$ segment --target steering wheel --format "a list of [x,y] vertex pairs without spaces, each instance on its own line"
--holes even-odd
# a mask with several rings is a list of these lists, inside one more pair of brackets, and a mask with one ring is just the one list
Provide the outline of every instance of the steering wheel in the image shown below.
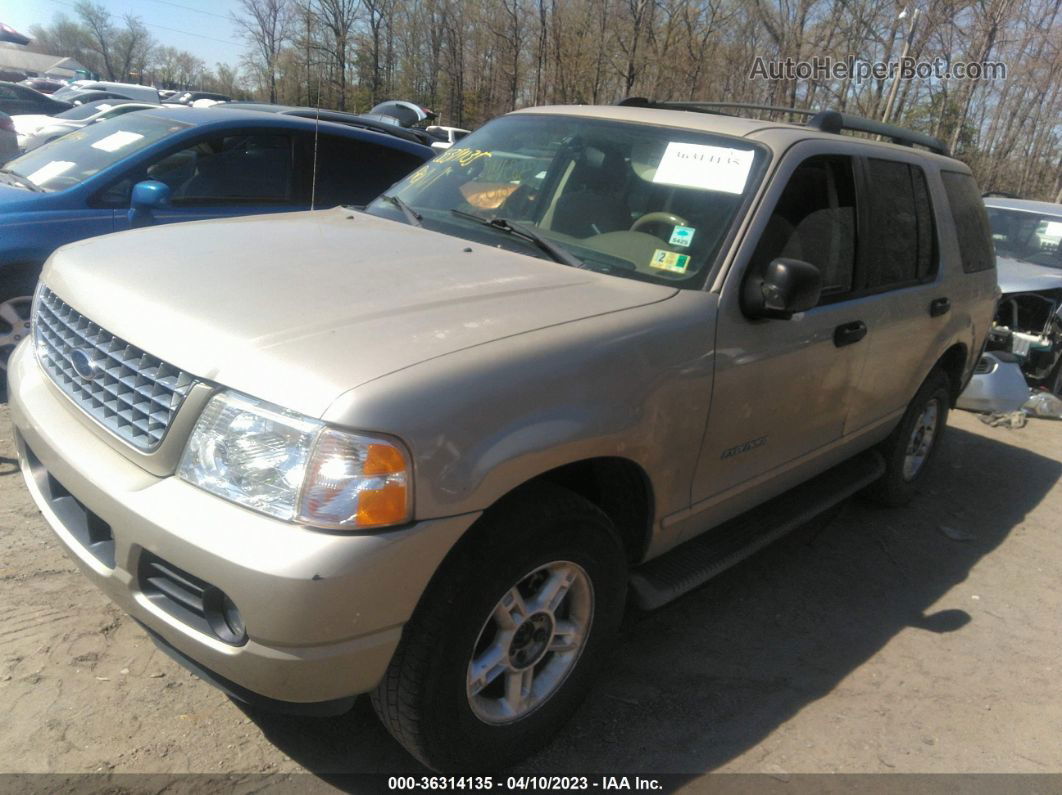
[[653,223],[666,224],[674,226],[688,226],[688,222],[681,217],[672,213],[663,211],[650,212],[638,218],[631,226],[629,231],[637,231],[642,227]]

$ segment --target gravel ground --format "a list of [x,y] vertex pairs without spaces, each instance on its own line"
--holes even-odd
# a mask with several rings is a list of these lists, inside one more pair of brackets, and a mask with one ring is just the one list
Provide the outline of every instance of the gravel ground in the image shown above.
[[[834,520],[800,530],[695,592],[654,613],[629,615],[613,659],[583,708],[549,748],[522,766],[520,772],[701,773],[708,771],[787,773],[970,772],[1062,772],[1062,701],[1057,698],[1062,652],[1062,485],[1062,423],[1035,419],[1021,431],[987,427],[971,415],[957,412],[933,477],[910,508],[886,511],[854,499]],[[349,715],[331,719],[292,718],[244,710],[173,663],[78,573],[35,510],[15,469],[6,405],[0,407],[0,638],[0,772],[238,773],[311,771],[323,777],[342,772],[423,773],[381,728],[364,698]]]

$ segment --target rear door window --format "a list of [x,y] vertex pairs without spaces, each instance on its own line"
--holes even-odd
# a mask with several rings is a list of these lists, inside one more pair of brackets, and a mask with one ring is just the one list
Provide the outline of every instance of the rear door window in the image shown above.
[[865,274],[865,288],[871,291],[912,284],[932,276],[936,270],[936,247],[932,212],[925,175],[920,167],[900,162],[869,157],[867,161],[868,188],[867,193],[868,206],[866,244],[862,249]]
[[963,271],[969,273],[987,270],[995,267],[995,259],[989,224],[984,204],[975,180],[971,175],[947,171],[942,171],[941,175],[957,235]]

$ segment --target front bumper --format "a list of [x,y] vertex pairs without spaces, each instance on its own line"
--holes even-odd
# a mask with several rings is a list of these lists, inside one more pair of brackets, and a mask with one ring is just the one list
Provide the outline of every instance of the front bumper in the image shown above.
[[[401,629],[445,555],[478,514],[422,521],[398,530],[362,534],[322,532],[279,521],[224,501],[174,477],[157,477],[132,463],[99,437],[100,430],[62,395],[38,366],[28,345],[21,345],[9,359],[9,402],[22,472],[31,495],[49,525],[85,574],[122,608],[179,653],[218,678],[267,699],[304,704],[333,701],[372,690],[383,675],[401,635]],[[193,626],[146,585],[143,562],[158,560],[224,592],[240,610],[249,638],[240,645],[225,641],[208,627]]]

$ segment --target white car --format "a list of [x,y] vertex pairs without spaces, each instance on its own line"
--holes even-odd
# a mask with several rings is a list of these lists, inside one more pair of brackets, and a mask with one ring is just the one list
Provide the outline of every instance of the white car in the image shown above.
[[1018,409],[1029,396],[1029,388],[1043,388],[1062,397],[1062,222],[1062,204],[989,196],[984,199],[997,257],[998,282],[1001,294],[997,313],[989,333],[986,350],[969,384],[957,403],[959,407],[977,411],[1006,412]]
[[75,107],[54,116],[35,115],[17,115],[12,117],[20,151],[27,151],[70,132],[96,122],[137,110],[160,107],[154,104],[117,100],[99,100]]
[[138,84],[105,81],[85,80],[77,80],[57,90],[52,96],[56,99],[73,103],[80,92],[99,91],[111,92],[136,101],[147,102],[158,105],[160,101],[159,92],[154,87]]

